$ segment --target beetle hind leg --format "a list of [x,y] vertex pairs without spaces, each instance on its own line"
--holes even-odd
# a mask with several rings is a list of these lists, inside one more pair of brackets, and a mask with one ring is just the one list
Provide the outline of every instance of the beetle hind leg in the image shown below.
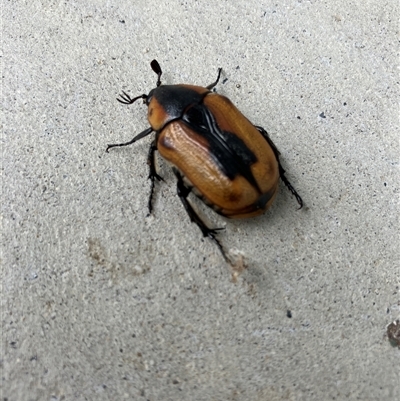
[[217,239],[216,235],[219,231],[225,228],[218,228],[210,229],[201,219],[197,214],[187,199],[187,198],[191,191],[184,183],[182,175],[175,168],[173,170],[178,180],[177,185],[177,193],[187,212],[191,221],[195,223],[200,229],[204,237],[207,237],[214,241],[214,242],[218,247],[224,258],[226,262],[231,263],[231,262],[227,256],[223,247],[219,240]]
[[280,153],[265,129],[259,126],[255,126],[257,129],[263,136],[271,147],[275,155],[278,162],[280,178],[289,190],[295,197],[299,205],[300,210],[303,206],[303,200],[291,184],[285,175],[285,171],[282,166],[279,159]]
[[155,182],[156,178],[159,181],[164,181],[162,177],[157,173],[155,165],[156,165],[155,160],[155,151],[157,150],[156,141],[153,141],[150,146],[148,154],[148,158],[147,162],[149,166],[149,175],[148,177],[151,181],[151,186],[148,204],[149,216],[152,212],[153,208],[152,204],[154,192]]
[[303,201],[301,197],[294,188],[288,180],[285,175],[285,171],[282,167],[278,159],[279,167],[279,171],[280,177],[283,182],[289,190],[295,197],[299,205],[299,209],[301,209],[303,206]]

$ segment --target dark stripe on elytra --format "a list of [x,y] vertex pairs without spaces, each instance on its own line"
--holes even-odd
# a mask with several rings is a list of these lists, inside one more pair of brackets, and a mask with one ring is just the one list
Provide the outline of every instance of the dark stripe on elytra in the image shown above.
[[226,176],[233,181],[237,176],[242,175],[260,194],[262,192],[251,170],[251,166],[258,161],[257,157],[246,145],[242,139],[233,133],[226,131],[222,131],[219,127],[214,117],[205,105],[195,105],[186,109],[182,119],[192,130],[206,139],[209,145],[210,156],[221,171]]

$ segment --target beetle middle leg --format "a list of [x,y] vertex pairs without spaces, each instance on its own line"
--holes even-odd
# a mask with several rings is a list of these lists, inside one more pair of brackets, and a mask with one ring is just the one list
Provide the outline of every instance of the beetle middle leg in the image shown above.
[[156,141],[154,140],[151,144],[149,149],[147,162],[149,166],[149,175],[148,177],[151,181],[151,188],[148,203],[149,216],[151,214],[153,209],[152,205],[153,193],[154,195],[155,179],[159,181],[164,181],[162,177],[157,173],[155,165],[156,165],[155,160],[155,151],[157,150]]
[[185,185],[184,181],[182,176],[177,169],[174,168],[173,170],[177,178],[177,193],[187,212],[191,221],[195,223],[200,229],[204,237],[208,237],[214,241],[218,247],[222,254],[225,260],[229,263],[231,263],[224,250],[221,243],[216,237],[217,232],[225,228],[220,228],[210,229],[201,219],[197,214],[187,199],[187,198],[191,191],[191,189]]
[[271,147],[274,152],[275,155],[278,162],[280,178],[289,190],[295,197],[300,207],[299,208],[300,210],[303,206],[303,200],[291,184],[285,175],[285,171],[282,166],[279,159],[280,155],[280,153],[267,132],[264,128],[259,126],[255,126],[257,129],[263,136]]

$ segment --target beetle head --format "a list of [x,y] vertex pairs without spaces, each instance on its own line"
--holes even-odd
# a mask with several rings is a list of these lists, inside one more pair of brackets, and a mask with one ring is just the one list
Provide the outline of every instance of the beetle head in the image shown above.
[[157,75],[156,87],[147,94],[140,95],[134,98],[130,98],[130,96],[124,92],[119,101],[125,104],[131,104],[141,98],[148,107],[148,120],[153,130],[159,131],[165,127],[170,121],[181,119],[186,111],[194,105],[200,104],[205,95],[209,92],[209,87],[204,88],[196,86],[179,84],[180,85],[161,85],[161,79],[162,71],[158,62],[154,59],[150,64],[152,69]]

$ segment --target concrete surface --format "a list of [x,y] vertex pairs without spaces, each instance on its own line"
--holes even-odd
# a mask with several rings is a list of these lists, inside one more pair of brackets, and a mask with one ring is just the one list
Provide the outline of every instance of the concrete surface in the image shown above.
[[[90,1],[3,2],[3,64],[2,207],[2,401],[41,400],[395,400],[400,390],[400,350],[391,346],[385,334],[387,324],[399,317],[399,116],[398,1],[222,1]],[[160,161],[160,171],[167,182],[157,186],[154,217],[146,217],[149,186],[146,159],[150,138],[106,155],[106,144],[126,140],[147,127],[145,106],[139,103],[126,108],[114,99],[123,89],[134,95],[150,92],[157,80],[148,63],[155,57],[165,71],[163,83],[210,84],[221,65],[226,83],[217,85],[254,123],[264,126],[278,146],[290,180],[303,197],[307,207],[300,211],[290,194],[282,187],[275,204],[264,216],[246,221],[227,221],[196,203],[211,224],[227,228],[219,237],[227,248],[243,253],[249,268],[233,284],[230,271],[213,243],[202,239],[198,228],[190,223],[176,195],[174,174]]]

